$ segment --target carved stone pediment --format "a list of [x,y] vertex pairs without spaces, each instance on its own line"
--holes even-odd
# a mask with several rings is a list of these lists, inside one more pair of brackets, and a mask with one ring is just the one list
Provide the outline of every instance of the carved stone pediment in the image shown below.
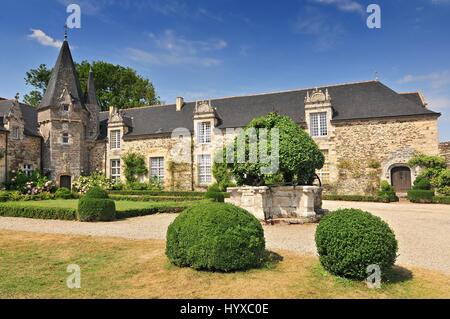
[[305,103],[326,103],[331,101],[331,98],[327,88],[325,91],[325,92],[317,88],[311,92],[309,90],[305,99]]
[[214,112],[214,109],[211,104],[211,100],[204,100],[202,101],[198,101],[196,102],[195,113],[210,113]]

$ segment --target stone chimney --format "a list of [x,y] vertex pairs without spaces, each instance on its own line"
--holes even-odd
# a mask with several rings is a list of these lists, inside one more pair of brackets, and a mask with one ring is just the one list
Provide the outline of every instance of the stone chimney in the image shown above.
[[184,105],[184,98],[182,97],[177,97],[176,100],[176,111],[181,111]]

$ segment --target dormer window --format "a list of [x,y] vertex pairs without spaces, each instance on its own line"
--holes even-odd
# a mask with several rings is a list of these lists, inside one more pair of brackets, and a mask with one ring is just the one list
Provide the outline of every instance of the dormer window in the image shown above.
[[69,113],[69,105],[68,104],[64,104],[62,107],[63,112],[67,113],[68,111]]
[[62,136],[62,144],[64,145],[68,145],[69,143],[69,134],[67,133],[63,133]]
[[202,123],[198,123],[198,143],[201,144],[207,144],[211,143],[211,123],[209,122],[200,122]]
[[325,112],[321,112],[319,113],[311,113],[310,116],[310,130],[311,136],[316,137],[323,137],[328,135],[327,118],[327,113]]

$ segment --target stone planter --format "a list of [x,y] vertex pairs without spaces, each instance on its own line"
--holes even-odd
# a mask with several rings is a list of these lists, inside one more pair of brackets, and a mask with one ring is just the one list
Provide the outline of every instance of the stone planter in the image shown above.
[[226,192],[230,193],[230,198],[226,198],[226,202],[245,209],[255,215],[258,219],[263,220],[282,218],[313,218],[322,213],[322,188],[315,186],[301,186],[259,187],[244,186],[240,187],[228,188]]

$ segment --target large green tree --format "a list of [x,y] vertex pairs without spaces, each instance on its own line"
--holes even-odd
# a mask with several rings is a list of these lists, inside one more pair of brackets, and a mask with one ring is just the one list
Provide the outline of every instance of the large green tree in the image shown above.
[[[159,98],[152,83],[147,79],[141,76],[134,70],[130,68],[101,61],[96,61],[91,64],[87,61],[83,61],[75,64],[82,89],[86,91],[88,77],[90,68],[93,68],[97,96],[103,110],[107,110],[111,106],[116,106],[119,108],[131,108],[160,103]],[[44,94],[50,78],[52,70],[47,68],[46,64],[41,64],[38,68],[27,71],[25,79],[26,83],[34,88],[30,93],[24,96],[24,102],[34,106],[38,106]]]

